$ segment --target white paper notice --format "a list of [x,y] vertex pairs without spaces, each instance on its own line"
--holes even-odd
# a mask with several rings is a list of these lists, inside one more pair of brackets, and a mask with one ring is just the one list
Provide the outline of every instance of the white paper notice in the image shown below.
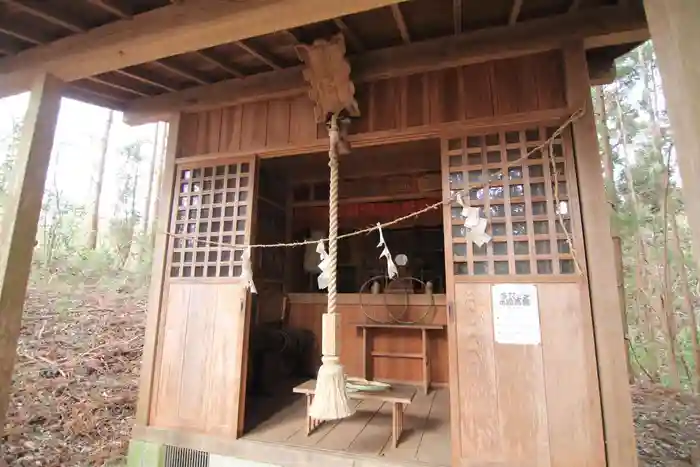
[[540,345],[541,339],[537,287],[532,284],[499,284],[492,286],[492,298],[495,341],[500,344],[533,345]]

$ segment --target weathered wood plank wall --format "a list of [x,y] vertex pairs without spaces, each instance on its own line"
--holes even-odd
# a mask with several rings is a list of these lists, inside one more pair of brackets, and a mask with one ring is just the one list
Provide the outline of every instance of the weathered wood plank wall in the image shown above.
[[[363,116],[352,123],[351,133],[364,135],[394,133],[425,127],[433,127],[455,122],[562,108],[566,106],[563,73],[563,63],[560,51],[549,52],[412,75],[389,78],[357,85],[356,96]],[[247,153],[259,151],[289,149],[313,145],[325,139],[327,131],[316,123],[310,98],[302,94],[294,97],[253,102],[207,111],[183,114],[178,157],[220,153]]]

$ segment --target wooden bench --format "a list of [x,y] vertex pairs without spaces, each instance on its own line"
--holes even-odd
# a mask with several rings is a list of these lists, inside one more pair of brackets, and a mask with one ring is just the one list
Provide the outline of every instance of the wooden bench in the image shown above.
[[[394,447],[397,447],[403,428],[405,406],[411,403],[417,391],[414,387],[401,386],[399,387],[393,387],[384,391],[368,392],[351,392],[347,394],[351,399],[358,400],[375,400],[392,403],[392,437]],[[315,392],[316,380],[309,380],[293,388],[293,392],[306,395],[307,412],[305,421],[307,437],[324,421],[313,419],[309,415],[309,411]]]

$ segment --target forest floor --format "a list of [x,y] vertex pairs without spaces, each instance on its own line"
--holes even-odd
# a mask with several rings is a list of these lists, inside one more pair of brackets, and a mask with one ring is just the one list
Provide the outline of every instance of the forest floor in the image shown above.
[[[25,311],[8,422],[1,445],[0,458],[12,467],[81,467],[123,464],[136,405],[139,368],[144,335],[146,296],[143,286],[138,292],[125,286],[108,293],[97,287],[70,287],[54,284],[30,290]],[[700,398],[653,386],[638,386],[633,389],[640,467],[700,467]]]

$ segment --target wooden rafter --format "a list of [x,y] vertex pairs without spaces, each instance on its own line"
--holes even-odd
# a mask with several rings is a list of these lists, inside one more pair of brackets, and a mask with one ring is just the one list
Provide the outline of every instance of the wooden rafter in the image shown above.
[[64,97],[70,98],[95,105],[117,110],[122,110],[124,105],[124,101],[106,93],[101,92],[86,88],[73,83],[65,85],[63,92]]
[[162,89],[170,92],[174,92],[178,90],[178,89],[167,85],[158,81],[153,80],[129,71],[123,70],[115,70],[115,73],[119,74],[126,77],[139,81],[152,86],[158,87]]
[[238,41],[234,43],[248,53],[264,63],[273,69],[278,70],[282,68],[272,57],[265,53],[255,49],[242,41]]
[[395,21],[403,42],[407,44],[411,42],[410,34],[403,15],[398,4],[392,4],[390,7]]
[[195,52],[195,54],[204,60],[220,69],[225,71],[230,74],[239,78],[245,76],[245,74],[236,68],[222,61],[208,52],[202,51]]
[[91,77],[86,79],[89,81],[126,92],[141,97],[145,97],[149,96],[149,94],[115,83],[96,77]]
[[115,0],[87,0],[92,4],[120,18],[125,19],[129,18],[132,16],[130,11],[127,6],[121,5]]
[[511,24],[515,24],[518,20],[523,4],[524,0],[514,0],[513,5],[510,12],[508,24],[513,25]]
[[0,0],[5,4],[36,17],[44,20],[50,23],[64,28],[76,33],[84,32],[87,29],[66,18],[59,11],[47,11],[45,6],[40,7],[36,6],[32,6],[15,0]]
[[334,22],[347,41],[356,52],[363,52],[365,49],[360,39],[348,26],[341,18],[335,18]]
[[453,0],[453,12],[454,34],[461,34],[463,29],[462,10],[462,0]]
[[187,71],[175,66],[165,63],[162,61],[154,61],[153,64],[162,68],[172,73],[199,84],[209,84],[209,81],[206,80]]
[[[95,77],[92,77],[88,79],[93,82],[94,82],[130,93],[139,97],[147,97],[151,95],[138,91],[131,88],[107,81],[103,79]],[[171,92],[177,91],[177,89],[142,77],[122,70],[116,70],[116,72],[125,76],[162,88]],[[37,39],[2,27],[0,27],[0,32],[30,43],[37,45],[43,44],[43,41]],[[202,80],[197,83],[200,84],[207,84],[207,81]],[[12,55],[9,51],[5,55]]]
[[25,91],[34,77],[43,72],[48,72],[68,82],[161,59],[279,31],[386,6],[402,0],[363,0],[343,1],[313,0],[276,0],[263,2],[239,1],[211,1],[203,9],[201,2],[189,1],[160,8],[136,15],[128,21],[119,21],[94,28],[83,34],[73,35],[46,45],[21,52],[15,56],[0,60],[0,97]]
[[0,26],[0,33],[10,36],[28,43],[35,45],[39,45],[43,44],[43,41],[27,35],[8,28],[5,26]]
[[[459,35],[428,40],[369,52],[350,58],[353,71],[353,80],[357,83],[392,76],[399,76],[540,52],[559,48],[563,37],[582,39],[588,48],[648,40],[648,31],[644,15],[638,12],[631,14],[622,11],[617,7],[600,7],[556,18],[543,18],[520,22],[512,26],[505,25],[484,31],[466,32]],[[233,79],[151,98],[137,99],[127,105],[125,120],[132,124],[139,124],[157,120],[182,109],[193,110],[210,108],[248,100],[261,96],[276,97],[297,95],[307,88],[302,76],[302,67],[291,67],[272,73],[249,76],[244,79]]]

